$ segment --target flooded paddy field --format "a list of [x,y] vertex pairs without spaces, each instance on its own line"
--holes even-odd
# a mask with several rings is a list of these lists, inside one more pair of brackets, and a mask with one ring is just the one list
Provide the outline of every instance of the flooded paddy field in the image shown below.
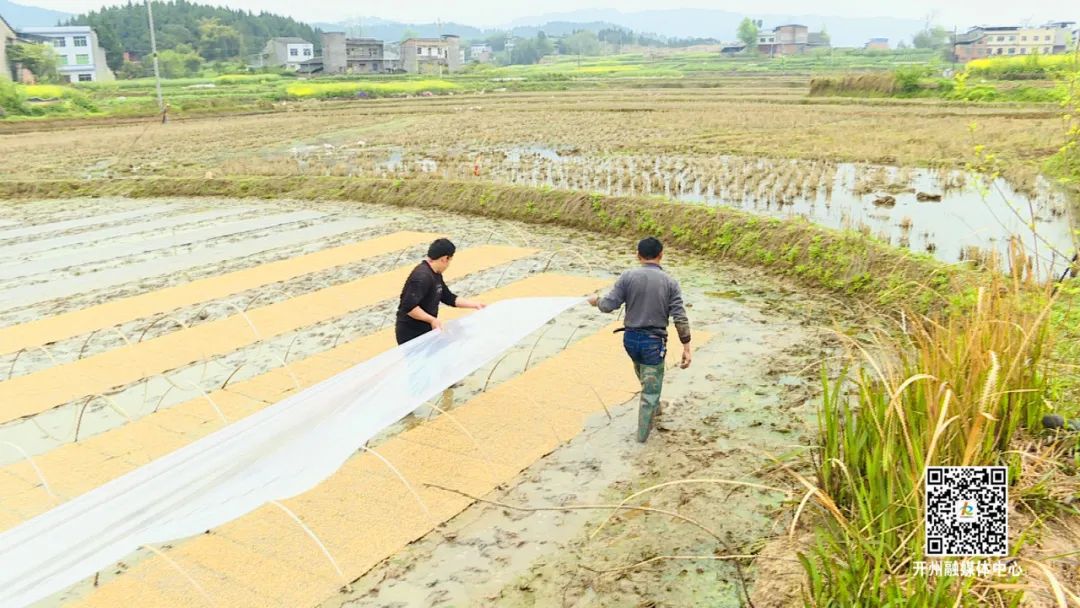
[[1016,184],[957,169],[939,169],[791,159],[674,155],[588,155],[576,149],[559,149],[538,145],[475,150],[450,150],[435,154],[408,152],[400,148],[376,149],[361,144],[292,147],[286,152],[301,173],[387,178],[484,179],[521,186],[574,190],[618,196],[656,196],[672,201],[732,207],[772,217],[804,219],[830,228],[856,230],[897,247],[928,253],[946,262],[983,263],[993,253],[1005,259],[1010,239],[1015,236],[1038,261],[1043,276],[1065,267],[1075,249],[1072,230],[1072,204],[1067,193],[1040,176],[1029,184]]
[[[706,521],[733,546],[753,547],[781,531],[772,524],[791,487],[790,480],[761,476],[769,454],[809,442],[817,366],[838,348],[823,327],[854,322],[849,311],[808,298],[755,271],[723,266],[673,250],[664,261],[683,286],[699,348],[692,368],[668,372],[662,426],[645,446],[633,442],[636,385],[610,325],[618,319],[578,305],[371,442],[439,515],[437,521],[413,520],[416,502],[382,465],[356,478],[371,457],[359,453],[322,485],[286,504],[325,546],[353,586],[341,596],[341,579],[306,533],[260,510],[200,537],[139,551],[97,576],[45,601],[42,605],[166,604],[194,580],[211,599],[232,605],[365,604],[391,605],[402,597],[437,605],[482,604],[494,596],[511,605],[564,592],[580,598],[599,593],[637,604],[658,597],[736,602],[741,583],[732,564],[705,562],[686,572],[685,564],[671,563],[634,577],[632,586],[608,576],[583,576],[579,563],[595,568],[657,551],[716,548],[696,531],[653,516],[617,518],[601,542],[585,538],[607,512],[519,513],[512,518],[454,493],[516,488],[487,498],[536,506],[614,500],[652,483],[694,475],[751,479],[776,488],[769,492],[706,488],[657,495],[652,504],[674,503]],[[460,247],[448,277],[453,290],[464,296],[582,295],[605,288],[632,260],[633,243],[567,230],[366,205],[299,201],[73,199],[2,204],[0,246],[19,254],[23,270],[11,270],[11,296],[0,310],[0,394],[5,395],[0,442],[0,530],[9,528],[312,384],[352,361],[394,346],[389,329],[401,279],[434,235],[450,235]],[[532,386],[553,369],[582,392],[566,394],[574,413],[515,407],[542,387]],[[471,464],[467,483],[441,480],[420,450],[454,450],[439,455]],[[472,444],[460,430],[482,437],[488,423],[522,430],[531,451],[517,455],[499,434]],[[383,542],[353,534],[389,507],[404,517]],[[434,573],[430,555],[475,552],[476,566]],[[350,496],[348,510],[327,521],[322,514],[338,491]],[[578,351],[594,342],[612,355],[583,366]],[[21,291],[20,284],[65,285],[65,291]],[[732,519],[722,505],[738,501],[742,518]],[[245,561],[221,560],[222,542]],[[688,580],[678,589],[653,585],[658,580]],[[754,585],[752,566],[744,565],[746,585]],[[588,385],[609,382],[594,396]],[[34,236],[6,231],[33,228]],[[485,482],[487,466],[499,475]]]

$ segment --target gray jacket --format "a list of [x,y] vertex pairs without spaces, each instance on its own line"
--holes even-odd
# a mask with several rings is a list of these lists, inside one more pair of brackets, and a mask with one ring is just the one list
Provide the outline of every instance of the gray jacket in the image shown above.
[[687,344],[691,339],[690,328],[678,282],[667,273],[658,264],[646,263],[639,267],[624,272],[619,278],[610,292],[598,301],[598,308],[603,312],[612,312],[625,303],[626,307],[624,326],[628,329],[648,329],[666,338],[669,317],[673,320],[682,343]]

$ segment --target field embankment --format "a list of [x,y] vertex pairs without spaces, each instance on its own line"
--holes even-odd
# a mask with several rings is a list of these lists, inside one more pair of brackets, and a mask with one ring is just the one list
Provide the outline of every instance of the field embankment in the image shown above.
[[791,276],[805,284],[870,300],[880,305],[916,301],[928,308],[976,275],[938,263],[929,256],[901,251],[858,234],[833,231],[804,222],[767,219],[737,210],[680,204],[654,199],[618,197],[464,182],[295,177],[291,178],[180,179],[115,180],[107,182],[56,181],[6,182],[0,186],[0,198],[38,198],[104,195],[137,197],[198,196],[289,198],[317,200],[347,200],[424,208],[571,227],[620,236],[655,234],[688,250],[763,267]]

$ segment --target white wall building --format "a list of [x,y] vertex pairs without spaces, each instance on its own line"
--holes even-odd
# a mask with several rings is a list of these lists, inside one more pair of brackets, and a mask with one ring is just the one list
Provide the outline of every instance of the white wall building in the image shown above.
[[493,61],[494,56],[493,49],[487,44],[472,44],[470,47],[470,60],[475,62],[484,63],[489,63]]
[[57,26],[55,27],[39,27],[21,28],[19,32],[48,40],[58,57],[58,69],[61,79],[75,83],[79,82],[110,81],[116,78],[107,65],[104,50],[99,46],[97,36],[89,26]]
[[314,55],[314,44],[298,37],[278,37],[268,40],[262,54],[262,66],[283,67],[291,69],[297,69],[301,63],[313,59]]

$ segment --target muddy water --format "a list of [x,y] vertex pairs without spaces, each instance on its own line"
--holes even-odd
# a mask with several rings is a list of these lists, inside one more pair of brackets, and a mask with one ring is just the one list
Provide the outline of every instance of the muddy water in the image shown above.
[[[861,230],[892,245],[930,254],[948,263],[972,259],[971,249],[992,250],[1005,256],[1010,235],[1018,237],[1028,252],[1037,256],[1051,273],[1055,264],[1062,269],[1074,250],[1068,215],[1068,200],[1045,180],[1039,181],[1039,195],[1030,198],[1013,190],[1005,180],[997,179],[987,184],[974,177],[959,180],[964,186],[946,190],[941,175],[924,170],[914,171],[911,180],[902,190],[882,190],[859,194],[856,175],[862,170],[853,164],[839,164],[832,188],[807,195],[801,194],[786,199],[730,198],[701,190],[698,183],[689,193],[675,194],[677,200],[735,207],[781,218],[800,217],[831,228]],[[940,201],[919,201],[919,193],[942,196]],[[887,173],[895,176],[899,169],[880,167]],[[944,179],[958,174],[950,173]]]
[[[1068,216],[1069,206],[1066,195],[1041,178],[1034,194],[1016,192],[1004,179],[989,180],[959,171],[937,171],[869,165],[726,157],[710,158],[705,171],[693,166],[694,160],[668,157],[617,162],[562,155],[550,148],[532,146],[510,149],[498,174],[513,183],[555,187],[589,186],[594,190],[613,195],[660,195],[684,202],[727,206],[780,218],[800,217],[831,228],[859,230],[896,246],[931,254],[944,261],[956,262],[977,257],[971,249],[992,250],[1005,255],[1010,235],[1020,237],[1027,251],[1039,257],[1050,273],[1055,263],[1061,268],[1075,250]],[[604,180],[586,177],[584,183],[575,179],[565,165],[590,166],[584,173],[606,173]]]

